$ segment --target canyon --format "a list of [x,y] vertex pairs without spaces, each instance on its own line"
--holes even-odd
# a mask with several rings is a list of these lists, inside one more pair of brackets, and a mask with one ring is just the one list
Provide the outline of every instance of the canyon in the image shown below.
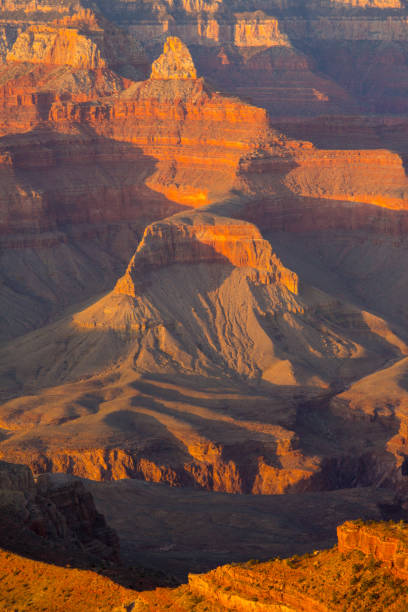
[[[166,508],[166,502],[185,518],[174,527],[178,534],[187,520],[181,509],[187,498],[221,510],[236,502],[237,525],[245,523],[244,495],[250,497],[248,514],[271,510],[277,518],[293,503],[316,514],[321,499],[337,508],[336,523],[352,519],[406,518],[408,499],[408,440],[405,381],[408,360],[406,255],[408,226],[407,7],[403,0],[314,1],[306,6],[295,0],[250,3],[197,0],[141,2],[28,2],[3,0],[0,15],[0,459],[26,465],[25,519],[34,521],[41,532],[71,534],[58,510],[45,519],[37,497],[73,499],[96,522],[101,511],[119,534],[128,562],[144,563],[121,509],[121,497]],[[227,553],[207,551],[198,562],[192,551],[200,547],[192,536],[178,560],[158,541],[147,555],[155,569],[202,572],[234,559],[243,563],[252,544],[227,546]],[[217,609],[262,609],[261,597],[251,606],[230,592],[242,579],[240,571],[219,569],[209,577],[191,577],[180,598],[202,597]],[[276,531],[269,535],[270,554],[260,545],[260,557],[311,552],[312,546],[333,545],[334,519],[318,540],[312,522],[304,542],[281,550]],[[360,530],[360,540],[349,552],[345,530],[338,534],[344,554],[372,551],[374,540]],[[336,609],[337,602],[318,601],[306,590],[293,609]],[[143,595],[135,609],[160,609],[160,595]],[[216,600],[218,578],[231,588]],[[106,526],[105,538],[115,552],[115,537]],[[91,507],[87,491],[93,491],[96,507]],[[21,494],[6,494],[12,505]],[[379,559],[392,568],[394,557]],[[296,539],[303,532],[294,528],[289,535]],[[407,580],[403,568],[395,580]]]
[[[346,387],[407,356],[404,312],[399,306],[406,293],[403,277],[396,287],[387,262],[402,253],[407,215],[407,184],[404,150],[381,149],[373,136],[370,149],[323,148],[296,137],[296,123],[290,136],[274,126],[274,113],[215,90],[194,65],[195,48],[170,35],[149,71],[150,45],[133,44],[131,28],[120,29],[92,10],[78,7],[74,13],[61,8],[61,16],[38,15],[14,38],[3,58],[2,206],[2,334],[5,342],[0,351],[2,390],[0,452],[4,458],[28,464],[36,472],[56,471],[103,480],[130,477],[234,493],[274,494],[383,483],[404,487],[405,436],[394,411],[380,423],[359,419],[359,451],[348,432],[356,427],[354,414],[336,408]],[[373,257],[375,284],[384,283],[384,300],[363,276],[372,240],[386,257]],[[279,38],[277,26],[261,35],[278,38],[273,44],[241,37],[237,48],[291,47],[287,38]],[[345,265],[334,265],[329,258],[338,255]]]

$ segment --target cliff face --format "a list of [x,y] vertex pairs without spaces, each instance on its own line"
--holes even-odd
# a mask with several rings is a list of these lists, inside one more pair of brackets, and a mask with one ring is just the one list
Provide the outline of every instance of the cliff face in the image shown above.
[[[103,516],[97,513],[91,494],[86,491],[82,483],[63,475],[57,476],[43,475],[35,481],[29,468],[23,465],[15,465],[1,461],[0,466],[0,512],[5,522],[1,531],[1,546],[13,549],[21,553],[35,556],[36,542],[38,548],[37,553],[41,556],[43,540],[56,549],[61,554],[63,550],[66,555],[85,554],[92,558],[119,561],[119,541],[114,531],[106,526]],[[21,535],[20,531],[27,531],[26,540]],[[9,525],[13,520],[17,525]],[[36,536],[40,538],[37,543]]]
[[146,67],[146,59],[138,44],[131,44],[123,32],[99,16],[97,17],[91,10],[80,10],[70,16],[66,16],[43,25],[32,25],[20,33],[6,55],[6,62],[25,62],[55,65],[68,65],[77,69],[100,70],[108,66],[113,67],[130,64],[141,67]]
[[[126,24],[130,33],[152,50],[167,35],[178,36],[193,49],[193,55],[202,75],[213,80],[219,88],[226,87],[239,95],[250,96],[255,103],[264,106],[275,116],[302,116],[345,113],[392,113],[399,114],[407,110],[405,93],[407,80],[406,9],[399,0],[387,0],[383,2],[327,0],[323,2],[310,2],[305,10],[296,2],[276,2],[272,5],[261,1],[255,4],[213,2],[202,10],[192,3],[180,6],[178,14],[171,3],[143,4],[143,12],[135,5],[132,10],[126,3],[117,2],[110,6],[101,1],[100,6],[112,18]],[[306,70],[294,69],[294,63],[307,65]]]
[[175,37],[169,37],[164,46],[163,54],[153,63],[151,77],[153,79],[193,79],[197,78],[195,67],[188,48],[183,44],[179,38]]
[[106,67],[106,60],[101,57],[101,53],[94,42],[74,29],[56,29],[43,26],[32,26],[19,36],[7,56],[7,61],[21,61],[60,65],[70,65],[76,68],[101,69]]
[[170,265],[181,264],[196,264],[210,262],[227,262],[238,268],[247,268],[256,272],[255,278],[261,283],[280,283],[293,293],[297,293],[298,279],[294,273],[285,268],[273,252],[269,243],[263,239],[257,227],[243,222],[234,224],[230,219],[210,216],[205,214],[177,219],[170,223],[161,222],[147,228],[139,246],[129,265],[125,276],[118,281],[114,291],[135,297],[146,282],[145,276],[149,268],[163,268]]
[[360,551],[366,555],[371,555],[391,570],[393,574],[406,581],[408,580],[408,545],[406,524],[402,523],[398,525],[390,523],[360,525],[358,522],[348,522],[338,527],[338,547],[340,553],[347,553],[354,550]]

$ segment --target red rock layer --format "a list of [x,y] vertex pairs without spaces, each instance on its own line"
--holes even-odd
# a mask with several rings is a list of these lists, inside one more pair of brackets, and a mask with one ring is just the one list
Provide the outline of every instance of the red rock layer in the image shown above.
[[0,194],[2,213],[0,219],[0,233],[3,237],[3,245],[9,247],[32,247],[39,243],[45,246],[68,240],[66,234],[56,231],[63,226],[77,227],[88,238],[97,237],[101,224],[114,223],[124,220],[138,224],[140,234],[147,223],[179,211],[181,207],[147,188],[143,183],[145,175],[153,165],[152,160],[143,155],[137,147],[124,143],[117,143],[82,130],[67,135],[50,129],[39,129],[28,133],[3,138],[0,143],[0,175],[2,179]]
[[347,522],[337,528],[339,552],[346,553],[357,549],[367,555],[371,555],[376,559],[380,561],[390,568],[393,573],[404,580],[408,580],[408,542],[405,524],[397,525],[391,523],[377,524],[361,524],[354,522]]
[[143,289],[146,271],[150,268],[159,268],[178,263],[189,264],[209,262],[229,263],[236,267],[245,267],[256,272],[256,279],[263,284],[272,283],[280,283],[294,293],[297,293],[298,281],[296,274],[284,267],[278,258],[272,251],[270,244],[264,240],[256,227],[247,223],[203,214],[194,216],[186,220],[176,217],[166,222],[157,223],[148,227],[136,252],[129,265],[125,276],[119,279],[114,292],[135,296]]

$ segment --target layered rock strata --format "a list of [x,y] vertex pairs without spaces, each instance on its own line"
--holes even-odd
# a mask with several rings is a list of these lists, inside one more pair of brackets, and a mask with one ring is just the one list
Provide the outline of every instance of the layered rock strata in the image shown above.
[[408,543],[406,523],[401,522],[400,524],[386,523],[361,524],[357,522],[348,522],[338,527],[338,548],[340,553],[346,553],[357,550],[367,555],[371,555],[386,566],[389,567],[394,574],[405,581],[408,581]]
[[257,227],[247,223],[235,223],[229,219],[218,217],[203,213],[189,218],[177,217],[171,222],[161,222],[148,227],[136,252],[129,264],[126,274],[116,283],[115,292],[136,297],[146,282],[146,273],[153,268],[160,268],[177,264],[198,264],[210,262],[228,262],[233,266],[239,268],[247,268],[254,271],[255,275],[253,279],[262,284],[273,283],[281,284],[293,293],[297,294],[298,280],[293,272],[285,268],[273,252],[269,243],[263,239]]
[[158,59],[153,62],[151,76],[152,79],[196,79],[197,75],[191,55],[188,49],[178,37],[168,37],[164,47],[163,53]]
[[[8,249],[3,272],[5,310],[15,322],[4,327],[4,333],[14,335],[54,311],[58,293],[73,302],[105,288],[105,283],[114,283],[114,272],[108,273],[101,284],[102,270],[117,270],[121,262],[128,261],[146,225],[188,206],[199,206],[228,193],[233,185],[240,158],[252,149],[266,126],[266,115],[264,111],[211,92],[202,80],[152,80],[134,83],[119,98],[107,99],[105,104],[79,102],[75,88],[63,95],[54,93],[65,87],[66,66],[51,69],[54,81],[49,80],[50,70],[43,64],[14,63],[14,68],[4,67],[4,77],[12,80],[5,85],[3,103],[3,131],[25,132],[18,136],[2,138],[1,169],[3,179],[1,229],[3,246]],[[49,267],[60,268],[61,254],[70,286],[61,287],[59,278],[49,278]],[[87,97],[106,81],[90,80],[90,89],[86,94],[87,76],[81,86],[81,95]],[[20,303],[31,301],[30,315],[24,322],[20,314]],[[52,247],[55,263],[38,253],[37,248]],[[26,263],[27,249],[34,249],[36,263],[28,270]],[[25,270],[20,275],[23,284],[16,286],[12,278],[15,267]],[[27,83],[35,90],[41,76],[45,92],[28,94]],[[117,91],[123,87],[123,78],[115,77],[112,88]],[[82,247],[84,235],[90,241],[85,253]],[[39,313],[39,302],[48,305],[43,313]],[[21,96],[14,88],[15,82],[20,82]],[[88,294],[82,290],[89,284]],[[107,74],[103,69],[95,74]],[[89,283],[89,274],[95,279]],[[101,268],[97,261],[104,260]],[[30,125],[36,128],[27,132]]]
[[[351,528],[348,523],[339,527],[339,550],[317,551],[303,557],[296,556],[282,561],[277,559],[264,563],[252,559],[245,564],[232,564],[220,567],[206,574],[190,574],[188,584],[172,592],[160,588],[152,593],[141,593],[135,603],[135,608],[144,611],[157,611],[161,608],[177,605],[183,610],[187,610],[193,601],[197,605],[206,606],[210,611],[229,610],[258,612],[281,611],[327,612],[347,609],[355,611],[367,608],[379,612],[386,607],[391,610],[403,609],[407,605],[406,574],[403,582],[390,573],[389,564],[382,554],[374,553],[376,561],[371,557],[372,547],[362,549],[358,540],[350,541],[350,545],[345,545],[343,539]],[[383,525],[374,523],[370,528],[374,540],[388,528],[391,533],[399,529],[395,524]],[[398,559],[402,563],[407,561],[406,547]],[[406,536],[406,526],[400,526],[400,538]],[[389,542],[383,542],[383,548],[393,544]],[[354,530],[364,532],[365,526]]]
[[[265,110],[212,90],[197,74],[189,52],[181,41],[170,37],[147,82],[121,75],[120,59],[131,61],[120,33],[88,14],[30,27],[17,38],[2,74],[3,134],[11,129],[22,134],[2,138],[3,209],[2,244],[9,248],[3,262],[3,298],[8,321],[20,333],[43,322],[54,308],[111,288],[135,248],[137,252],[112,293],[3,349],[1,355],[4,404],[1,409],[2,453],[28,461],[40,471],[68,471],[102,480],[127,476],[231,492],[275,493],[381,482],[386,472],[393,484],[399,465],[384,462],[384,449],[391,434],[362,424],[359,433],[367,443],[363,450],[353,447],[348,419],[336,420],[336,410],[326,409],[332,392],[406,354],[405,334],[371,312],[379,302],[359,300],[355,284],[348,290],[349,303],[335,286],[340,265],[336,260],[325,286],[319,291],[320,274],[302,280],[308,261],[302,261],[295,236],[292,252],[281,258],[265,232],[353,231],[401,240],[406,230],[407,183],[403,156],[389,151],[317,150],[311,143],[293,141],[272,130]],[[257,54],[257,45],[268,38],[261,26],[258,40],[246,27],[242,16],[241,44],[249,72],[292,68],[299,73],[311,67],[309,59],[282,41]],[[195,396],[197,377],[212,381],[213,390]],[[318,88],[312,94],[324,108],[332,90]],[[225,49],[216,60],[225,67],[236,50]],[[153,223],[186,208],[206,206],[207,210],[181,214]],[[255,387],[263,390],[256,402],[249,402]],[[392,311],[383,301],[382,316]],[[340,453],[335,441],[341,438],[344,446]],[[285,265],[292,255],[296,266]]]

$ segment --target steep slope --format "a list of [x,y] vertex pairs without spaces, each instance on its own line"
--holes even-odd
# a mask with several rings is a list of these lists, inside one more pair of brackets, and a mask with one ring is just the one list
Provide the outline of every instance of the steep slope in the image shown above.
[[96,510],[93,499],[81,482],[65,475],[54,476],[46,475],[34,480],[32,473],[27,466],[8,463],[0,461],[0,513],[1,517],[0,546],[23,555],[60,564],[70,561],[83,567],[88,566],[93,563],[119,564],[119,540],[114,530],[107,526],[104,517]]
[[[191,205],[200,205],[229,193],[234,183],[240,158],[253,148],[266,125],[266,116],[264,111],[211,92],[200,79],[161,81],[155,79],[133,83],[121,96],[87,103],[78,101],[75,92],[55,95],[51,81],[38,82],[38,74],[30,72],[35,92],[44,85],[45,91],[41,94],[28,94],[24,81],[25,99],[10,93],[11,83],[7,81],[2,115],[8,133],[13,129],[24,133],[5,136],[1,140],[2,206],[1,224],[2,244],[2,310],[6,325],[2,326],[2,336],[13,336],[38,325],[60,308],[86,298],[111,286],[129,259],[147,224]],[[15,68],[9,62],[4,69],[4,79],[14,79]],[[82,98],[97,94],[87,91],[86,79],[79,84]],[[38,70],[31,64],[15,63],[19,70]],[[41,75],[48,75],[44,64],[38,64]],[[53,66],[52,75],[60,74],[60,68]],[[35,115],[29,120],[25,114],[27,109]]]

